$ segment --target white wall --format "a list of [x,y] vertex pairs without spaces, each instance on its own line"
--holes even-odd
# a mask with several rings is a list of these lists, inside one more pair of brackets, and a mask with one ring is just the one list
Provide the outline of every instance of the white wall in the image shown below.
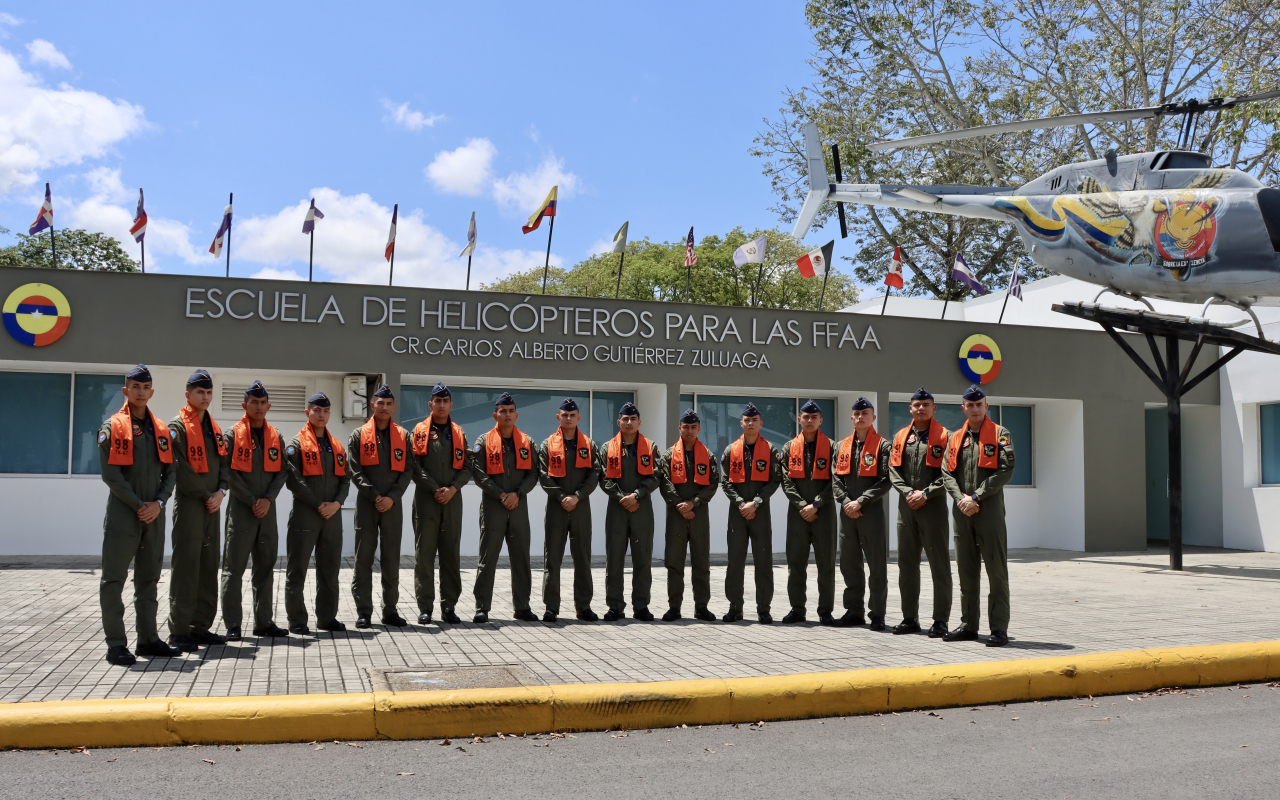
[[[1258,407],[1260,403],[1280,402],[1280,383],[1275,370],[1275,356],[1245,352],[1223,368],[1221,381],[1222,527],[1222,544],[1226,548],[1280,552],[1280,486],[1263,486],[1261,482]],[[1267,330],[1269,337],[1275,337],[1275,331]]]

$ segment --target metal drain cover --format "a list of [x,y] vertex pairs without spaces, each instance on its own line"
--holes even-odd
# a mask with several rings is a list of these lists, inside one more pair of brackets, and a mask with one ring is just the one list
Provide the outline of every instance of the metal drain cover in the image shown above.
[[486,688],[501,688],[543,685],[543,681],[522,665],[481,665],[483,666],[415,668],[411,667],[393,668],[367,668],[374,691],[399,692],[459,690]]

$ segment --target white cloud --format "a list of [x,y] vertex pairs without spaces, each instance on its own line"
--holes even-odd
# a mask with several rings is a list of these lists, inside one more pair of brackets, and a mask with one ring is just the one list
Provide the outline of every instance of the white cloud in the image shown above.
[[13,54],[0,47],[0,196],[35,183],[39,169],[77,163],[104,155],[118,142],[146,126],[142,107],[120,100],[114,101],[96,93],[75,89],[65,84],[53,89],[43,86],[38,77],[24,71]]
[[6,27],[15,27],[22,24],[22,20],[6,12],[0,12],[0,38],[8,38],[8,32],[2,29]]
[[295,271],[268,267],[260,270],[250,277],[254,279],[277,280],[288,280],[301,281],[306,279],[303,275]]
[[[136,190],[124,187],[120,177],[120,170],[101,167],[80,176],[90,185],[90,197],[80,201],[57,198],[56,214],[70,227],[102,232],[116,239],[127,253],[135,259],[139,257],[141,249],[129,233],[136,205]],[[175,257],[186,264],[203,264],[212,258],[191,243],[191,228],[183,223],[149,213],[146,237],[148,271],[160,271],[173,263],[168,257]]]
[[428,115],[415,110],[411,110],[408,103],[397,105],[388,99],[383,98],[382,103],[389,115],[383,119],[392,122],[413,131],[418,131],[425,127],[431,127],[438,121],[444,119],[445,115],[435,114]]
[[30,61],[37,64],[42,63],[54,68],[65,69],[71,69],[71,64],[67,57],[56,48],[52,43],[42,39],[36,39],[26,45]]
[[564,161],[549,153],[534,171],[512,173],[505,178],[494,181],[493,194],[495,201],[504,208],[510,208],[531,214],[553,186],[559,185],[559,199],[571,197],[579,187],[580,181],[576,174],[564,170]]
[[481,194],[489,187],[491,180],[491,164],[497,153],[495,146],[486,138],[474,138],[455,150],[438,152],[433,160],[425,169],[425,175],[439,190],[450,193],[474,196]]

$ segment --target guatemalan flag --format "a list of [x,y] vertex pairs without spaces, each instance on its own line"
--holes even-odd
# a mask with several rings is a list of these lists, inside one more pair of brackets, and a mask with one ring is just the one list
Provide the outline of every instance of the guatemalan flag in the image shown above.
[[393,206],[393,214],[388,237],[384,252],[384,259],[390,261],[394,254],[398,216],[398,203]]
[[957,280],[966,285],[976,293],[980,295],[986,293],[986,289],[982,285],[976,278],[961,255],[958,253],[951,274],[952,278]]
[[208,251],[216,257],[221,255],[225,240],[231,229],[232,221],[232,205],[228,204],[224,210],[224,215],[220,226]]
[[902,290],[904,285],[903,274],[903,261],[900,246],[895,246],[889,269],[884,281],[885,285]]
[[45,229],[51,228],[53,224],[53,214],[50,185],[47,181],[45,195],[43,203],[36,219],[29,229],[29,235],[33,235]]
[[315,219],[324,219],[324,214],[316,207],[314,198],[312,198],[311,203],[303,223],[302,230],[303,234],[313,234],[315,227]]
[[834,240],[818,249],[804,255],[796,262],[800,272],[806,278],[825,275],[827,273],[834,246]]
[[133,223],[130,229],[130,233],[134,238],[136,242],[141,243],[144,241],[148,219],[144,207],[144,202],[143,191],[140,187],[139,194],[139,199]]
[[538,209],[534,214],[529,217],[527,225],[522,226],[522,232],[526,234],[535,230],[539,227],[543,217],[552,217],[556,216],[556,212],[558,189],[558,185],[553,187]]

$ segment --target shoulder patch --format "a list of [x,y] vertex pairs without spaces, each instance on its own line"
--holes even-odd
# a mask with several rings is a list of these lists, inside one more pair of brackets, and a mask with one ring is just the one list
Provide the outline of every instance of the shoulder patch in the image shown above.
[[105,442],[108,436],[107,431],[99,431],[97,440],[99,444]]
[[297,451],[297,447],[291,444],[286,447],[286,454],[291,455],[295,454]]
[[1005,433],[998,436],[998,442],[1001,446],[1008,447],[1011,443],[1011,438],[1009,434]]
[[473,446],[473,451],[477,453],[481,452],[482,448],[482,442],[478,442]]

